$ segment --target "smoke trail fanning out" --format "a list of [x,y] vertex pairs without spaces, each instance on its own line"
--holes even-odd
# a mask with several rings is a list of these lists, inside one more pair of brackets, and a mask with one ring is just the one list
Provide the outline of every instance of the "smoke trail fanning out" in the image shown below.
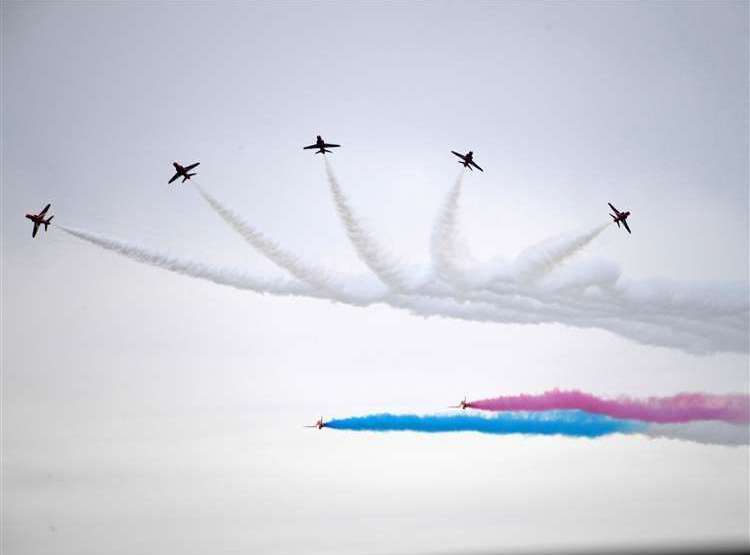
[[319,269],[304,264],[295,256],[285,251],[274,242],[244,222],[241,218],[196,184],[196,188],[202,197],[217,214],[249,244],[263,255],[301,281],[323,291],[332,291],[334,287],[329,276]]
[[462,169],[447,197],[440,213],[435,223],[431,239],[431,252],[433,265],[437,275],[449,283],[461,287],[467,287],[469,283],[469,268],[476,265],[473,261],[467,245],[461,234],[458,218],[460,198],[466,169]]
[[401,415],[388,413],[332,420],[324,425],[329,428],[356,431],[407,431],[433,433],[456,432],[474,432],[505,435],[514,434],[557,435],[577,437],[596,437],[617,433],[634,433],[645,429],[645,424],[635,422],[614,420],[603,416],[593,415],[578,411],[543,413],[506,413],[487,416],[466,414],[456,415]]
[[268,293],[276,295],[293,295],[316,296],[310,288],[297,282],[291,282],[287,280],[261,280],[233,270],[223,269],[192,261],[172,257],[125,242],[57,224],[55,227],[73,236],[108,250],[118,253],[131,259],[145,264],[195,278],[204,279],[218,284],[261,293]]
[[337,212],[344,226],[348,236],[358,256],[381,281],[395,291],[406,291],[409,287],[398,264],[389,254],[385,253],[360,223],[349,203],[348,199],[341,189],[335,176],[328,158],[324,155],[325,168],[331,192]]
[[620,419],[628,419],[659,423],[682,423],[694,421],[722,421],[735,424],[745,424],[750,422],[750,396],[745,394],[713,395],[698,393],[683,393],[669,397],[652,397],[645,399],[634,399],[626,397],[606,399],[578,391],[561,391],[556,389],[539,395],[527,395],[507,396],[470,402],[468,406],[475,409],[491,411],[520,411],[579,410]]
[[747,353],[750,348],[750,306],[747,283],[688,284],[662,280],[626,280],[617,266],[599,261],[574,262],[571,258],[599,235],[607,226],[600,226],[579,234],[569,234],[540,243],[523,251],[513,264],[492,264],[480,266],[470,261],[467,248],[461,246],[458,211],[463,179],[459,177],[446,200],[432,237],[433,267],[406,271],[376,244],[356,217],[332,172],[329,161],[325,159],[326,171],[336,208],[357,253],[375,275],[390,288],[374,287],[371,278],[359,276],[333,279],[326,271],[302,261],[257,231],[199,187],[198,191],[213,210],[260,253],[302,282],[270,282],[188,261],[178,260],[87,232],[67,230],[81,238],[142,262],[184,274],[254,291],[325,298],[357,306],[382,303],[422,316],[437,316],[471,321],[516,324],[558,323],[573,327],[602,329],[643,344],[674,348],[697,354],[724,352]]
[[325,427],[339,430],[381,432],[407,431],[424,433],[475,432],[487,434],[506,435],[518,434],[527,435],[564,436],[580,438],[596,438],[613,434],[637,434],[650,438],[658,438],[688,441],[705,444],[734,446],[750,444],[750,430],[747,426],[716,422],[693,422],[685,424],[650,424],[645,422],[617,419],[575,410],[570,411],[526,412],[508,412],[485,416],[469,414],[451,415],[402,415],[386,413],[332,420],[325,423]]

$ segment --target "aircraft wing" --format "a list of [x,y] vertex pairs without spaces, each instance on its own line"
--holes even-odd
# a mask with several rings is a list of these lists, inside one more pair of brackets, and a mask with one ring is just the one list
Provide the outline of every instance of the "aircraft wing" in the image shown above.
[[47,204],[44,208],[40,213],[39,216],[44,216],[49,209],[51,205],[52,204]]
[[619,215],[620,213],[612,204],[608,202],[609,207],[615,212],[615,214]]
[[323,147],[330,148],[340,147],[340,145],[336,144],[330,144],[324,143]]
[[314,145],[311,145],[303,147],[303,149],[310,149],[319,148],[317,144],[312,144]]
[[40,223],[35,221],[34,223],[34,227],[32,233],[32,237],[33,239],[36,235],[38,231]]
[[476,168],[483,172],[483,169],[478,165],[475,162],[471,161],[470,164]]
[[622,222],[625,228],[628,232],[629,233],[631,233],[631,231],[628,225],[626,220],[623,220]]
[[180,174],[178,171],[177,173],[175,173],[173,177],[168,181],[169,184],[173,183],[175,180],[179,178]]
[[465,156],[455,151],[451,151],[452,153],[463,160],[465,160]]
[[195,168],[200,165],[200,162],[196,163],[195,163],[184,168],[184,171],[187,172]]

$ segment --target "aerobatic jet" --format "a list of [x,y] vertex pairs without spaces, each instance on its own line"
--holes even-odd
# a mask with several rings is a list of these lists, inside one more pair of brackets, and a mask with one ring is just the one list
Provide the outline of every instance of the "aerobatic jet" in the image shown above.
[[459,408],[463,410],[465,410],[468,406],[469,408],[469,404],[467,401],[465,396],[464,398],[459,404],[454,406],[450,406],[449,408]]
[[25,217],[30,220],[34,223],[32,234],[33,239],[36,235],[40,226],[40,225],[44,225],[44,230],[46,232],[50,223],[54,216],[51,216],[45,220],[44,216],[45,216],[51,205],[47,204],[42,210],[39,214],[26,214]]
[[323,420],[321,416],[314,425],[307,425],[303,427],[310,428],[314,428],[321,429],[327,425],[323,422]]
[[473,161],[473,151],[469,151],[467,154],[463,155],[455,151],[450,151],[455,155],[461,159],[459,163],[473,171],[472,166],[477,169],[483,172],[483,169],[479,166]]
[[333,152],[327,148],[337,148],[341,146],[337,144],[332,144],[326,143],[320,135],[316,136],[316,142],[315,144],[303,147],[303,149],[318,149],[316,153],[320,153]]
[[614,214],[610,214],[616,224],[620,227],[620,223],[622,223],[626,230],[631,234],[631,231],[626,220],[632,214],[628,211],[621,212],[616,209],[611,203],[608,203],[609,207],[616,213]]
[[177,162],[172,162],[176,172],[172,178],[167,182],[170,184],[180,177],[183,178],[181,184],[188,180],[197,173],[188,173],[193,169],[201,164],[198,162],[187,166],[183,166]]

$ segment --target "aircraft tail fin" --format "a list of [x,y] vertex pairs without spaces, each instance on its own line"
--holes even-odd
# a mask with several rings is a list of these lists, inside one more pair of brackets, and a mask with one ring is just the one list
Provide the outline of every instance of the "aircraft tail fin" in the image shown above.
[[45,232],[46,232],[51,221],[54,217],[55,216],[51,216],[44,222],[45,228]]

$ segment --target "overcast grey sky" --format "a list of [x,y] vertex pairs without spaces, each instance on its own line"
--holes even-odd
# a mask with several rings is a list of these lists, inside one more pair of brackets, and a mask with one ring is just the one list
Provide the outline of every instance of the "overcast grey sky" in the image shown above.
[[604,395],[667,395],[683,391],[748,392],[748,353],[697,356],[673,349],[645,346],[598,329],[490,324],[413,316],[384,306],[355,308],[324,301],[254,295],[149,268],[67,237],[56,228],[32,241],[25,215],[51,201],[55,220],[189,258],[244,268],[258,275],[284,275],[228,230],[190,187],[167,186],[173,160],[200,161],[200,182],[260,229],[302,258],[345,274],[364,274],[332,207],[321,160],[301,148],[319,134],[344,146],[331,157],[342,186],[379,240],[409,264],[428,264],[431,225],[459,169],[448,151],[472,149],[486,173],[468,175],[461,211],[468,241],[479,258],[515,255],[538,240],[603,221],[608,200],[631,210],[632,236],[610,227],[584,254],[617,261],[628,278],[660,278],[683,281],[748,282],[748,8],[746,2],[572,3],[117,3],[3,2],[2,117],[2,269],[3,551],[12,554],[269,552],[274,553],[382,553],[699,541],[748,541],[748,450],[633,437],[592,440],[474,435],[358,434],[300,428],[316,419],[384,411],[434,412],[459,399],[573,387]]

